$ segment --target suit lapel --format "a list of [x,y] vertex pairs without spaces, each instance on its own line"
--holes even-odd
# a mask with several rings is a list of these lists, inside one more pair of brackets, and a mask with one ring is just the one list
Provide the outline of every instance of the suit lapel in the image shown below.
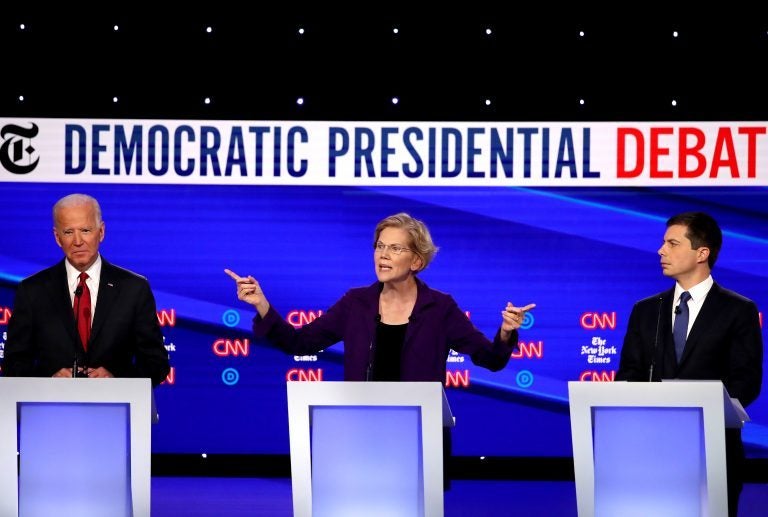
[[674,344],[671,314],[672,316],[673,304],[674,288],[666,291],[662,295],[663,298],[661,310],[660,339],[661,341],[659,346],[663,347],[664,369],[661,373],[662,375],[671,376],[671,372],[676,372],[676,359],[674,349]]
[[114,304],[118,297],[119,291],[119,285],[115,276],[113,267],[102,258],[102,265],[95,311],[91,331],[90,344],[95,344],[99,333],[103,327]]
[[721,311],[722,300],[721,293],[719,286],[715,282],[710,289],[688,335],[684,352],[680,362],[685,360],[695,348],[703,335],[705,335],[712,326],[719,324],[717,320],[718,315]]

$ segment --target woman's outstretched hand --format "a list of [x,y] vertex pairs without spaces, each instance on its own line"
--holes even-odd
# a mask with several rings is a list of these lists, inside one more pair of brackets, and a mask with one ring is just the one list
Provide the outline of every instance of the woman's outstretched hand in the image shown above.
[[225,268],[224,272],[236,282],[238,299],[254,306],[254,307],[263,318],[269,310],[269,304],[262,290],[258,281],[252,276],[242,277],[230,270]]
[[511,332],[520,328],[524,320],[525,313],[534,308],[537,304],[529,304],[523,307],[516,307],[510,302],[508,302],[505,308],[501,313],[502,315],[501,336],[502,340],[507,341],[511,335]]

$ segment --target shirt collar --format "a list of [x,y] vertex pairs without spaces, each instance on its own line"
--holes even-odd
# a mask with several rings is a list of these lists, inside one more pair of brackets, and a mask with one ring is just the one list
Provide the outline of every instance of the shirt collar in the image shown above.
[[[80,272],[65,259],[65,265],[68,284],[72,293],[76,288],[79,282],[79,278]],[[98,282],[100,276],[102,261],[100,254],[99,254],[95,262],[85,271],[88,275],[91,283]]]
[[[714,281],[710,274],[706,279],[687,290],[691,296],[691,300],[695,303],[700,303],[706,296],[713,285]],[[675,287],[674,298],[675,305],[680,304],[680,295],[686,290],[681,287],[679,283],[676,283]]]

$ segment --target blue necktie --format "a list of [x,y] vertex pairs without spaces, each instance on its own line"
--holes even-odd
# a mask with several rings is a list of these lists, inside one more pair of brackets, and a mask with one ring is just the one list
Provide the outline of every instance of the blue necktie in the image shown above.
[[690,293],[686,291],[680,295],[680,302],[678,306],[679,314],[676,310],[676,315],[673,332],[676,356],[679,364],[685,347],[689,318],[689,314],[688,301],[691,297]]

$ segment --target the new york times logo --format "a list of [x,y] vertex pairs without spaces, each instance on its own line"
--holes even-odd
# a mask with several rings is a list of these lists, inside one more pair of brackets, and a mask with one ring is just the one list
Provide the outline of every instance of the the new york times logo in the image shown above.
[[38,135],[38,126],[31,122],[31,128],[26,128],[18,125],[10,124],[5,126],[0,129],[0,139],[3,141],[0,145],[0,165],[9,172],[15,174],[27,174],[33,171],[36,167],[39,161],[39,157],[33,157],[36,150],[32,145],[31,140]]

